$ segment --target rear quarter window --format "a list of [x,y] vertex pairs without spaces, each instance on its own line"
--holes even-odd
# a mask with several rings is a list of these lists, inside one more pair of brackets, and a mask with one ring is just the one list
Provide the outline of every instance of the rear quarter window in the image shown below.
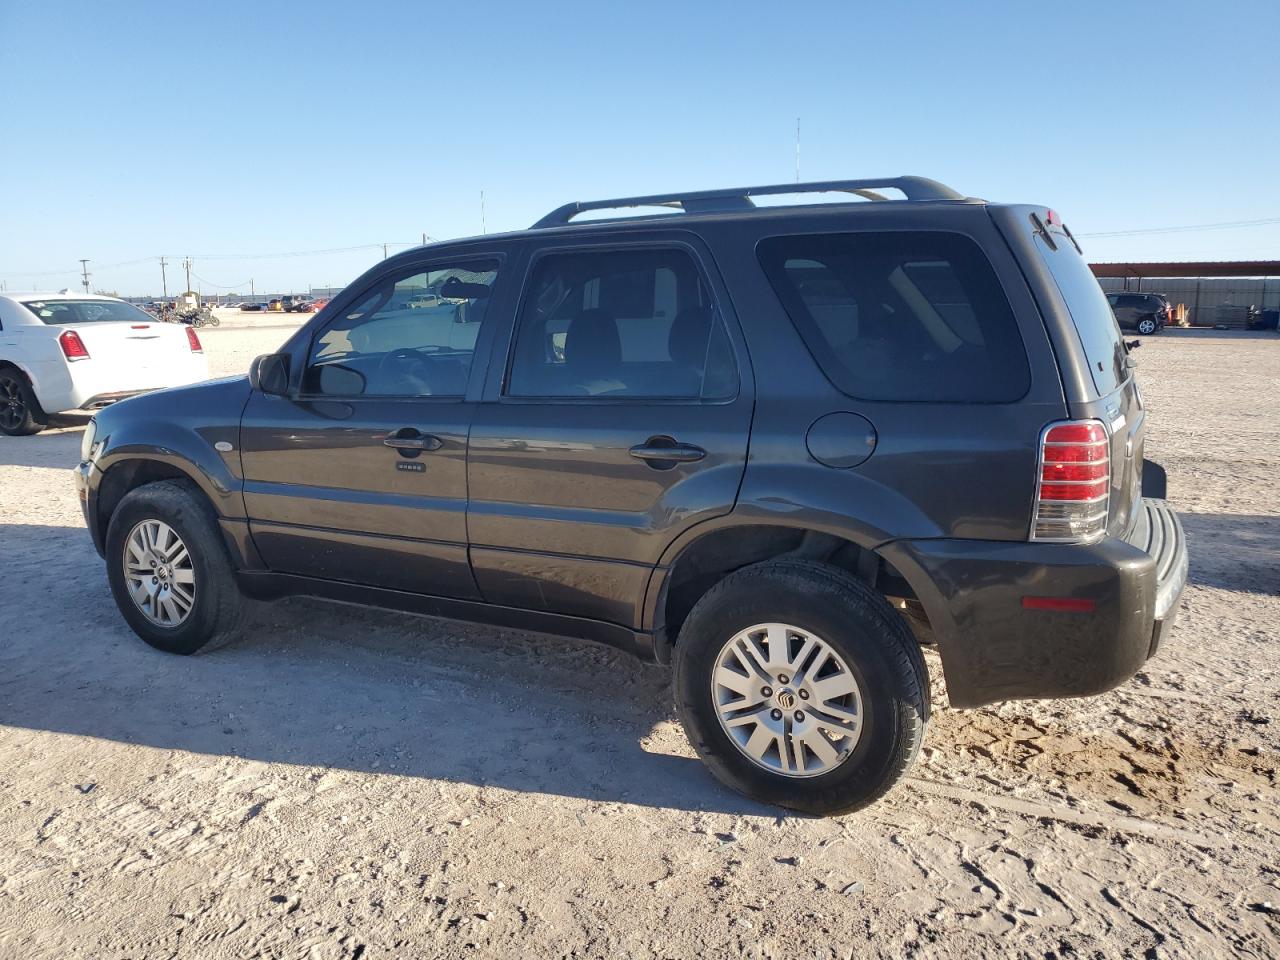
[[960,234],[940,232],[888,232],[802,235],[768,238],[758,244],[758,256],[768,279],[819,366],[836,387],[850,396],[879,401],[1003,403],[1020,399],[1030,387],[1030,370],[1016,319],[989,261],[974,241]]
[[[1051,232],[1038,228],[1034,234],[1034,246],[1051,273],[1068,309],[1089,366],[1091,375],[1099,396],[1110,395],[1125,379],[1125,356],[1122,337],[1109,301],[1085,260],[1069,237],[1055,229]],[[1145,305],[1142,298],[1121,295],[1116,309]],[[1129,300],[1140,301],[1130,305]]]

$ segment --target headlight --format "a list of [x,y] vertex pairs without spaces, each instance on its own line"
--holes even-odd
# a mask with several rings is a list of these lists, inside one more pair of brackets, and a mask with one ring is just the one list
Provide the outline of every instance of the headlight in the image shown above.
[[91,418],[86,426],[82,436],[81,453],[81,460],[86,461],[91,460],[96,452],[95,445],[97,429],[96,420]]

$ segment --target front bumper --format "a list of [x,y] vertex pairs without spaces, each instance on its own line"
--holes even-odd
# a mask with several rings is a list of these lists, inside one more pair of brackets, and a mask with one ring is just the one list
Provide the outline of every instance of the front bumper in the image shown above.
[[99,477],[96,466],[90,461],[83,461],[72,470],[78,499],[95,548],[100,557],[106,553],[101,530],[96,518],[96,496]]
[[[1175,512],[1164,500],[1144,499],[1130,534],[1088,545],[946,540],[897,541],[880,549],[911,583],[929,616],[942,659],[950,701],[956,707],[973,707],[1004,700],[1092,695],[1108,690],[1131,678],[1157,650],[1171,627],[1187,577],[1188,563],[1185,537]],[[1068,598],[1094,603],[1091,611],[1027,609],[1026,597]]]

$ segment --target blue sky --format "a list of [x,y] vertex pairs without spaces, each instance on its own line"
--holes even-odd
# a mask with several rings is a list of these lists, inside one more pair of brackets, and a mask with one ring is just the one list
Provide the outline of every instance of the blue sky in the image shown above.
[[[804,180],[916,173],[935,177],[972,196],[1052,204],[1079,235],[1280,217],[1280,3],[1175,3],[755,3],[363,2],[73,3],[0,0],[0,282],[13,289],[74,283],[79,257],[90,257],[95,286],[127,293],[159,292],[158,255],[193,256],[203,290],[282,291],[348,281],[382,255],[373,249],[288,257],[256,256],[413,241],[424,233],[440,239],[479,233],[482,189],[488,231],[521,228],[566,200],[793,180],[796,117],[800,117]],[[1092,259],[1280,258],[1279,222],[1264,226],[1090,238],[1085,253]]]

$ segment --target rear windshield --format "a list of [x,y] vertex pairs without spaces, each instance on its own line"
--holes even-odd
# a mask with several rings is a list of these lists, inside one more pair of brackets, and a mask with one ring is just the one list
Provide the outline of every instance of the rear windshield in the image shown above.
[[873,400],[915,402],[1011,402],[1024,396],[1031,382],[1028,361],[1013,312],[988,260],[974,241],[959,234],[939,232],[871,232],[777,237],[763,240],[757,249],[764,271],[820,367],[836,387],[850,396]]
[[23,305],[45,324],[58,325],[97,322],[154,322],[155,318],[126,302],[87,299],[81,300],[58,299],[45,301],[39,300],[23,301]]
[[1069,237],[1055,229],[1048,234],[1043,230],[1036,230],[1034,245],[1050,271],[1068,308],[1090,368],[1099,396],[1107,396],[1125,380],[1125,357],[1122,337],[1111,307],[1097,280]]

